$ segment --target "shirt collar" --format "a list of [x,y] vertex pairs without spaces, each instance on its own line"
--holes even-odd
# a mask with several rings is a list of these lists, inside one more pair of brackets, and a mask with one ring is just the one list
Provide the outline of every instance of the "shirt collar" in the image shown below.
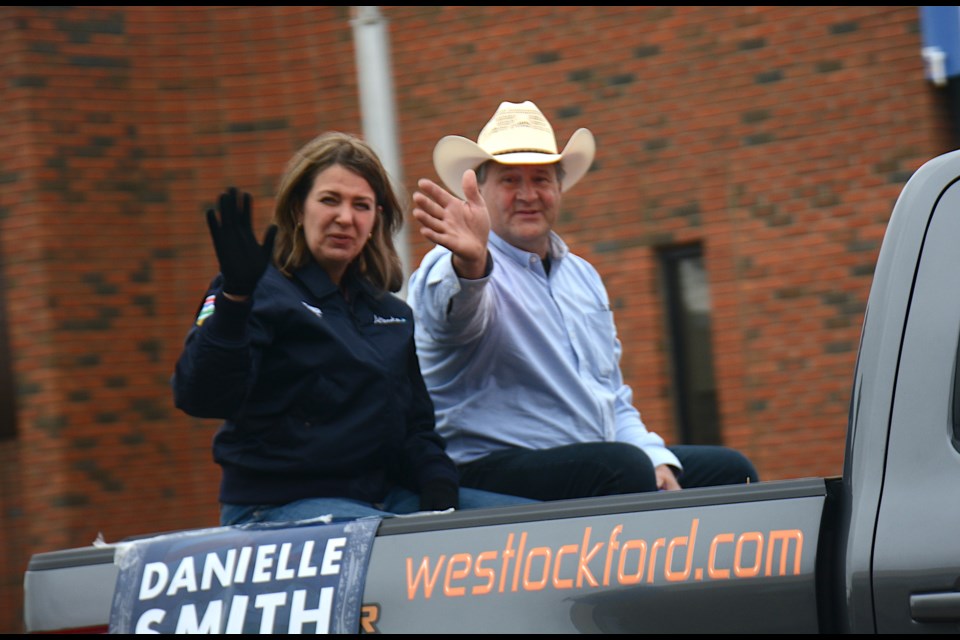
[[[539,257],[534,254],[518,248],[512,245],[492,231],[489,233],[489,242],[510,258],[519,264],[523,265],[527,265],[531,256]],[[569,248],[556,232],[550,230],[549,237],[550,246],[548,252],[555,266],[569,253]]]
[[[332,281],[327,273],[317,262],[310,260],[307,264],[295,271],[293,275],[305,285],[312,295],[322,298],[339,292],[339,287]],[[359,293],[371,294],[374,286],[361,276],[355,264],[351,264],[344,274],[342,283],[350,298],[355,299]]]

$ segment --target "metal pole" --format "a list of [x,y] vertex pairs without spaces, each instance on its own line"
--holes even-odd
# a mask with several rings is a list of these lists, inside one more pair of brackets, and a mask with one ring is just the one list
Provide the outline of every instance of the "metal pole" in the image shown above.
[[[403,194],[403,178],[398,148],[394,89],[387,22],[376,6],[354,6],[351,24],[353,28],[363,133],[365,139],[377,153],[391,178],[395,191],[399,194]],[[394,239],[401,259],[405,275],[409,276],[411,271],[409,246],[405,224]],[[406,297],[406,281],[399,295]]]

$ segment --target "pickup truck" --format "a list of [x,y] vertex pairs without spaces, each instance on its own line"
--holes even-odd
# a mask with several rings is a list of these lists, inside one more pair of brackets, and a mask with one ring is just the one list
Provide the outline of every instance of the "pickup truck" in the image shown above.
[[[228,527],[203,533],[201,544],[183,532],[33,555],[24,576],[26,632],[303,631],[405,633],[865,633],[958,632],[960,623],[960,497],[948,497],[960,470],[960,150],[929,160],[909,179],[895,205],[881,248],[865,313],[853,379],[842,476],[762,482],[746,485],[550,502],[528,506],[426,514],[376,520],[347,571],[345,537],[334,523],[300,523],[259,534],[292,536],[279,544],[252,543],[242,536],[258,533]],[[331,586],[309,596],[317,608],[278,585],[282,577],[307,576],[305,591],[320,566],[354,576],[352,586]],[[255,583],[258,572],[268,596],[238,595],[239,582]],[[205,592],[218,574],[225,599]],[[346,624],[331,620],[338,605]],[[333,600],[334,588],[354,590]]]

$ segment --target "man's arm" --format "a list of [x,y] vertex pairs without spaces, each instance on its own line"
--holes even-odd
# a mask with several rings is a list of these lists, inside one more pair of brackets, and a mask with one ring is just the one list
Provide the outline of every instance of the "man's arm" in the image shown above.
[[666,446],[663,439],[657,434],[648,430],[642,421],[639,412],[632,404],[632,390],[623,383],[617,395],[617,441],[631,442],[643,450],[651,460],[655,468],[658,489],[665,490],[673,490],[681,488],[677,479],[677,475],[682,469],[680,462],[676,457]]
[[681,488],[676,476],[682,471],[682,466],[678,459],[666,446],[662,437],[648,429],[643,422],[640,413],[633,404],[633,391],[623,380],[619,364],[622,351],[622,347],[614,327],[612,348],[614,365],[611,383],[615,391],[616,440],[632,443],[646,453],[654,465],[658,488],[662,490],[675,490]]
[[489,214],[477,187],[475,174],[472,170],[465,172],[463,184],[467,200],[460,200],[430,180],[422,179],[418,182],[419,190],[414,195],[413,215],[421,225],[421,235],[442,247],[428,253],[409,281],[408,301],[416,316],[418,333],[427,334],[433,342],[462,345],[478,338],[485,330],[494,309],[487,287],[493,264],[486,244],[490,230]]

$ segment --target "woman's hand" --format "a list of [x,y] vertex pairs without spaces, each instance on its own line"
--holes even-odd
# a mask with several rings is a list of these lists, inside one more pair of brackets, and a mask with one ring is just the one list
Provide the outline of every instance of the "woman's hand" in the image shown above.
[[231,187],[219,196],[220,221],[213,209],[207,211],[206,217],[223,278],[223,292],[234,299],[243,299],[251,295],[271,260],[277,228],[274,224],[267,229],[262,247],[257,241],[253,233],[251,220],[252,200],[250,194]]

